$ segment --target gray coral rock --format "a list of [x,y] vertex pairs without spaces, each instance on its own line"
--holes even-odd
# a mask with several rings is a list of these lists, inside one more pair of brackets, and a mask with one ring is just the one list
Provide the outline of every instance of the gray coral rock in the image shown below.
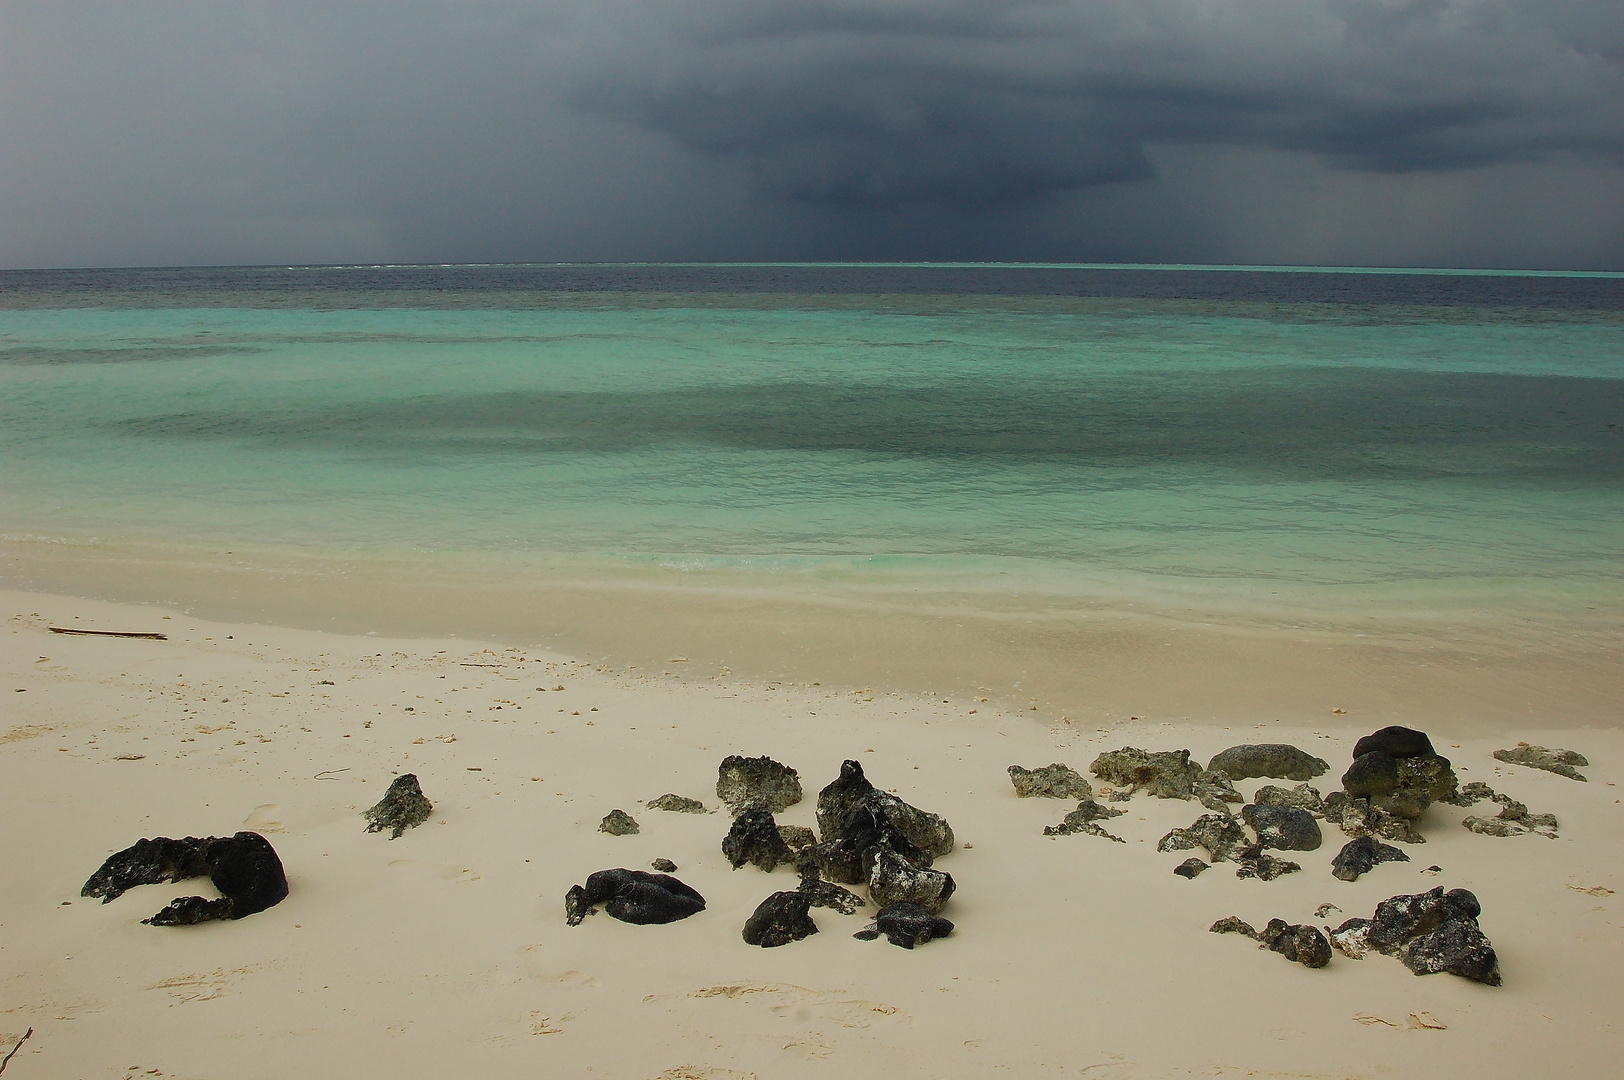
[[629,814],[618,808],[613,810],[601,820],[599,827],[599,831],[615,836],[632,835],[637,835],[641,831],[638,824]]
[[1281,954],[1289,960],[1314,968],[1324,967],[1330,961],[1331,945],[1317,928],[1300,924],[1289,924],[1280,919],[1271,919],[1261,933],[1236,916],[1229,916],[1215,922],[1208,930],[1213,933],[1237,933],[1260,942],[1260,947]]
[[1300,871],[1302,866],[1294,861],[1279,859],[1266,853],[1261,853],[1254,855],[1244,855],[1236,860],[1237,864],[1236,878],[1254,878],[1264,881],[1271,881],[1283,875]]
[[1485,799],[1493,799],[1496,793],[1487,783],[1474,781],[1461,786],[1453,802],[1454,805],[1469,807]]
[[1232,781],[1263,777],[1307,781],[1328,771],[1329,763],[1288,744],[1250,744],[1231,747],[1215,755],[1207,767],[1209,771],[1225,773]]
[[1200,817],[1188,828],[1174,828],[1158,842],[1157,850],[1164,853],[1203,847],[1208,852],[1212,862],[1228,861],[1237,857],[1252,845],[1239,821],[1232,817],[1220,814],[1207,814]]
[[802,858],[797,867],[802,879],[798,890],[805,895],[812,906],[829,908],[848,916],[867,904],[861,896],[839,885],[821,880],[815,859]]
[[1335,791],[1325,798],[1325,820],[1336,825],[1347,835],[1355,837],[1372,834],[1409,843],[1424,843],[1425,839],[1416,828],[1413,820],[1374,808],[1366,798],[1350,798],[1345,791]]
[[703,814],[707,812],[706,808],[701,801],[680,796],[673,793],[667,793],[646,803],[646,808],[670,812]]
[[933,915],[938,913],[955,891],[955,883],[950,874],[929,868],[921,867],[883,847],[877,849],[868,881],[870,898],[881,908],[897,903],[907,903],[916,905]]
[[778,825],[777,829],[786,846],[793,852],[797,854],[804,849],[818,843],[818,838],[814,831],[808,827],[796,825]]
[[1349,841],[1333,860],[1332,869],[1333,876],[1340,880],[1352,882],[1381,863],[1392,861],[1408,861],[1408,856],[1398,848],[1377,842],[1370,834]]
[[1331,945],[1319,928],[1303,924],[1289,924],[1280,919],[1271,919],[1258,936],[1263,947],[1310,968],[1324,968],[1331,960]]
[[1521,742],[1514,748],[1493,751],[1493,757],[1501,761],[1541,769],[1578,781],[1587,781],[1586,777],[1577,771],[1576,766],[1587,767],[1590,762],[1582,755],[1573,751],[1562,749],[1550,749]]
[[954,928],[952,921],[937,916],[915,904],[901,902],[888,905],[878,912],[874,923],[852,936],[860,940],[874,940],[883,934],[891,944],[908,949],[951,934]]
[[1091,799],[1083,799],[1074,810],[1068,813],[1060,824],[1043,828],[1043,834],[1047,836],[1067,835],[1082,832],[1104,837],[1119,842],[1125,842],[1094,823],[1100,820],[1121,816],[1125,811],[1104,806]]
[[1336,929],[1330,932],[1330,940],[1335,947],[1350,959],[1358,960],[1363,959],[1371,947],[1368,940],[1371,920],[1362,918],[1352,918],[1347,920]]
[[674,862],[666,858],[661,857],[653,860],[650,865],[656,871],[669,874],[677,871],[678,867]]
[[1017,798],[1041,797],[1067,799],[1088,799],[1093,795],[1092,787],[1086,778],[1069,767],[1059,762],[1035,769],[1027,769],[1017,765],[1009,765],[1008,770]]
[[1317,822],[1309,811],[1290,806],[1264,806],[1249,804],[1242,809],[1242,818],[1256,830],[1260,847],[1294,851],[1310,851],[1318,849],[1322,842],[1322,836]]
[[748,758],[738,755],[730,755],[719,765],[716,795],[735,816],[748,808],[761,807],[772,813],[778,813],[803,799],[802,788],[796,770],[766,757]]
[[1305,783],[1301,783],[1290,789],[1283,788],[1275,785],[1262,785],[1256,792],[1252,801],[1261,806],[1282,806],[1298,808],[1314,815],[1323,815],[1325,809],[1323,800],[1318,790]]
[[1235,916],[1228,916],[1215,921],[1209,929],[1210,933],[1239,933],[1256,941],[1259,937],[1258,932],[1249,924]]
[[423,794],[416,775],[409,773],[395,777],[383,798],[362,814],[368,820],[367,833],[391,830],[390,839],[399,838],[407,828],[414,827],[429,818],[433,807]]
[[751,807],[737,816],[721,845],[722,852],[736,871],[748,862],[767,872],[773,871],[778,865],[794,863],[796,857],[784,840],[770,812],[762,807]]
[[1209,864],[1196,857],[1189,857],[1174,868],[1173,874],[1192,880],[1209,868]]
[[1244,796],[1236,789],[1228,776],[1224,773],[1204,770],[1196,776],[1192,786],[1192,795],[1208,809],[1218,813],[1230,814],[1229,804],[1240,804],[1246,801]]
[[1090,771],[1102,780],[1131,790],[1144,788],[1159,798],[1188,799],[1192,797],[1195,782],[1203,771],[1199,765],[1189,762],[1189,750],[1153,752],[1131,747],[1116,751],[1101,753],[1090,766]]
[[1554,814],[1529,812],[1525,805],[1504,795],[1495,795],[1495,801],[1503,803],[1503,807],[1499,814],[1491,818],[1474,815],[1466,816],[1462,822],[1463,826],[1474,832],[1486,835],[1504,837],[1534,832],[1552,839],[1556,838],[1558,822]]
[[742,936],[745,943],[765,948],[777,947],[802,939],[818,932],[818,928],[808,914],[809,898],[799,891],[780,891],[769,896],[757,907],[744,926]]

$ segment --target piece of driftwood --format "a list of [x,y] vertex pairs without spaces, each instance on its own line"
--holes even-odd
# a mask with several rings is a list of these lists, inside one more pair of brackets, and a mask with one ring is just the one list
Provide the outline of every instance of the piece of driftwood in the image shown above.
[[47,628],[53,633],[77,636],[102,636],[120,638],[157,640],[163,641],[168,640],[167,635],[155,632],[126,632],[57,627],[53,626]]
[[20,1049],[22,1045],[33,1033],[32,1027],[29,1027],[25,1033],[18,1041],[12,1050],[0,1062],[0,1073],[2,1073],[12,1058]]

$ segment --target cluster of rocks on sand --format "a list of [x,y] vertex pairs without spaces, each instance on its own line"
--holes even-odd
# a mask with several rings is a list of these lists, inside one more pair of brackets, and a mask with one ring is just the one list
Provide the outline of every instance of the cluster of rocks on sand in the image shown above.
[[[819,932],[809,910],[820,906],[848,916],[871,902],[879,909],[873,924],[854,936],[867,940],[882,936],[907,949],[952,932],[953,924],[939,914],[955,890],[954,878],[932,865],[956,847],[951,827],[942,817],[919,809],[872,785],[855,759],[844,762],[838,777],[818,792],[815,829],[777,823],[774,815],[803,800],[803,791],[797,771],[769,757],[748,758],[732,754],[719,765],[716,795],[733,816],[720,848],[735,871],[749,864],[769,874],[782,865],[794,866],[801,879],[797,889],[774,892],[762,901],[741,930],[744,942],[763,947],[778,947]],[[612,917],[632,922],[670,922],[702,911],[705,903],[696,891],[669,875],[622,869],[598,871],[566,896],[566,919],[575,926],[600,903]],[[668,793],[647,806],[674,812],[705,812],[699,801]],[[599,827],[618,836],[637,830],[636,823],[617,809]],[[868,899],[849,889],[847,885],[865,886]]]
[[[1315,851],[1323,844],[1322,819],[1350,837],[1332,861],[1332,877],[1350,883],[1382,863],[1410,861],[1404,850],[1382,840],[1422,844],[1421,820],[1434,802],[1466,807],[1488,799],[1502,806],[1497,816],[1467,815],[1461,825],[1474,832],[1499,838],[1531,832],[1554,838],[1558,824],[1554,815],[1531,812],[1524,804],[1477,781],[1460,787],[1450,761],[1436,752],[1426,733],[1393,725],[1359,739],[1339,789],[1324,797],[1307,782],[1329,771],[1330,763],[1287,744],[1240,744],[1216,754],[1204,768],[1186,750],[1151,751],[1129,746],[1097,756],[1089,771],[1110,788],[1108,802],[1125,802],[1141,791],[1159,798],[1199,801],[1208,810],[1188,826],[1170,830],[1156,845],[1159,853],[1204,850],[1207,860],[1191,856],[1174,867],[1174,874],[1192,880],[1216,863],[1235,862],[1237,877],[1269,880],[1303,869],[1300,864],[1269,853]],[[1470,891],[1439,888],[1423,894],[1394,896],[1380,904],[1372,919],[1350,919],[1334,931],[1273,918],[1260,932],[1233,915],[1215,922],[1212,931],[1244,933],[1269,949],[1312,968],[1329,964],[1333,945],[1349,957],[1361,958],[1370,947],[1397,956],[1418,975],[1442,971],[1499,986],[1498,958],[1476,921],[1482,909]],[[1050,836],[1084,833],[1124,843],[1100,824],[1125,812],[1097,801],[1089,778],[1059,762],[1038,768],[1008,767],[1016,796],[1078,799],[1077,807],[1043,832]],[[1494,753],[1495,759],[1584,780],[1575,768],[1589,763],[1577,752],[1521,744]],[[1237,781],[1262,778],[1296,781],[1294,786],[1261,785],[1248,802],[1234,786]]]
[[1394,896],[1380,903],[1371,918],[1351,918],[1332,931],[1272,918],[1261,932],[1234,915],[1218,920],[1209,929],[1215,933],[1238,933],[1260,942],[1260,946],[1313,969],[1330,964],[1333,945],[1350,959],[1362,959],[1372,949],[1398,958],[1416,975],[1445,972],[1497,987],[1502,982],[1497,955],[1476,921],[1482,909],[1475,895],[1464,889],[1445,890],[1438,886],[1426,893]]
[[[1173,872],[1191,880],[1217,862],[1235,862],[1238,876],[1267,880],[1302,870],[1299,864],[1268,853],[1316,851],[1323,842],[1321,819],[1351,837],[1331,862],[1332,877],[1351,882],[1383,863],[1409,861],[1403,849],[1381,842],[1423,843],[1420,823],[1431,804],[1499,803],[1498,815],[1468,815],[1461,824],[1474,832],[1499,838],[1533,832],[1554,838],[1558,822],[1477,781],[1460,787],[1449,760],[1437,754],[1424,732],[1389,726],[1358,740],[1338,790],[1325,797],[1307,782],[1329,771],[1329,763],[1286,743],[1230,746],[1201,767],[1186,750],[1152,751],[1129,747],[1096,756],[1089,772],[1111,788],[1108,802],[1128,801],[1141,790],[1162,799],[1198,800],[1209,812],[1160,838],[1158,852],[1203,850],[1210,861],[1188,857]],[[804,798],[797,770],[770,758],[730,755],[719,766],[715,793],[732,817],[719,846],[733,868],[794,866],[801,883],[764,898],[741,929],[745,943],[774,948],[819,932],[810,910],[819,906],[849,916],[872,902],[878,910],[873,923],[853,936],[868,941],[881,936],[906,949],[952,933],[954,924],[939,914],[955,892],[954,878],[933,864],[956,848],[948,821],[875,787],[853,759],[817,794],[816,829],[777,823],[775,816]],[[1422,894],[1390,896],[1370,917],[1349,919],[1335,930],[1271,919],[1261,931],[1232,915],[1213,923],[1213,933],[1240,933],[1295,962],[1324,968],[1335,949],[1356,960],[1372,949],[1397,957],[1416,974],[1447,972],[1495,986],[1501,982],[1497,955],[1477,922],[1482,907],[1471,891],[1438,887]],[[268,840],[255,832],[228,837],[149,838],[110,856],[85,884],[81,894],[109,902],[134,886],[209,876],[221,897],[182,896],[143,922],[159,926],[242,918],[276,905],[289,893],[284,867]],[[675,876],[676,864],[656,858],[653,872],[623,868],[597,870],[565,894],[566,922],[574,927],[601,906],[612,918],[634,924],[669,924],[705,910],[705,897]],[[1125,812],[1097,801],[1091,780],[1061,762],[1038,768],[1008,767],[1017,797],[1078,799],[1077,806],[1045,835],[1084,833],[1123,843],[1099,824]],[[433,809],[413,773],[395,777],[383,799],[364,812],[368,832],[389,832],[392,840],[428,819]],[[1523,743],[1494,757],[1582,781],[1583,755]],[[646,808],[677,813],[708,813],[700,801],[667,792]],[[599,830],[618,837],[639,832],[636,820],[618,807],[604,817]],[[1234,782],[1260,778],[1295,781],[1294,786],[1261,785],[1248,803]]]

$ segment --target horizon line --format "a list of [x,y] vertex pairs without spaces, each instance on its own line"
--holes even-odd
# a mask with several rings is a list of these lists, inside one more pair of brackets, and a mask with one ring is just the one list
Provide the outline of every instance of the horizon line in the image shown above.
[[639,268],[778,268],[973,269],[1278,273],[1422,276],[1579,278],[1624,279],[1624,271],[1557,269],[1346,266],[1307,264],[1270,264],[1082,262],[836,260],[826,261],[790,260],[737,261],[564,260],[513,262],[423,262],[247,263],[33,267],[0,268],[0,274],[98,271],[271,270],[344,270],[612,267]]

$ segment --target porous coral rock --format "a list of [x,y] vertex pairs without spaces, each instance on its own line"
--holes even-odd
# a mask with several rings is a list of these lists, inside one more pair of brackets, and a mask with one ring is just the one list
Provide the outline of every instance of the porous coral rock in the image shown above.
[[1541,769],[1578,781],[1586,781],[1586,777],[1577,771],[1576,766],[1585,767],[1590,764],[1582,754],[1564,749],[1549,749],[1520,741],[1515,748],[1493,751],[1493,757],[1501,761]]
[[719,764],[716,795],[735,816],[748,808],[761,807],[772,813],[778,813],[803,799],[802,789],[796,770],[766,756],[747,758],[740,755],[730,755]]
[[919,866],[885,848],[879,848],[868,877],[869,895],[876,905],[883,908],[895,903],[908,903],[917,905],[933,915],[939,912],[956,889],[951,874]]
[[362,813],[369,823],[366,829],[368,833],[392,830],[390,839],[399,838],[406,829],[414,827],[429,818],[433,808],[422,792],[418,778],[409,772],[395,777],[382,800]]
[[1090,771],[1102,780],[1132,790],[1143,788],[1159,798],[1190,799],[1196,779],[1203,771],[1199,765],[1189,761],[1189,750],[1153,752],[1131,747],[1125,747],[1119,750],[1101,753],[1090,766]]
[[1239,821],[1227,815],[1209,813],[1197,818],[1188,828],[1175,828],[1161,838],[1157,846],[1159,853],[1203,848],[1208,852],[1212,862],[1230,861],[1252,845]]
[[1307,851],[1315,850],[1322,844],[1322,836],[1317,822],[1308,811],[1290,806],[1264,806],[1249,804],[1242,809],[1242,819],[1256,830],[1260,847],[1280,850]]
[[1328,771],[1329,763],[1288,744],[1244,744],[1228,748],[1213,757],[1207,767],[1210,771],[1224,773],[1233,781],[1262,777],[1307,781]]
[[1273,785],[1263,785],[1255,792],[1252,802],[1261,806],[1284,806],[1297,808],[1317,816],[1325,814],[1325,805],[1319,791],[1306,783],[1301,783],[1289,789]]
[[706,807],[701,801],[680,796],[674,793],[666,793],[655,799],[649,801],[645,804],[648,809],[654,809],[668,812],[689,813],[707,813]]
[[1035,769],[1027,769],[1017,765],[1009,765],[1008,772],[1018,798],[1039,797],[1070,799],[1089,799],[1093,793],[1091,785],[1085,777],[1062,763],[1054,763]]

